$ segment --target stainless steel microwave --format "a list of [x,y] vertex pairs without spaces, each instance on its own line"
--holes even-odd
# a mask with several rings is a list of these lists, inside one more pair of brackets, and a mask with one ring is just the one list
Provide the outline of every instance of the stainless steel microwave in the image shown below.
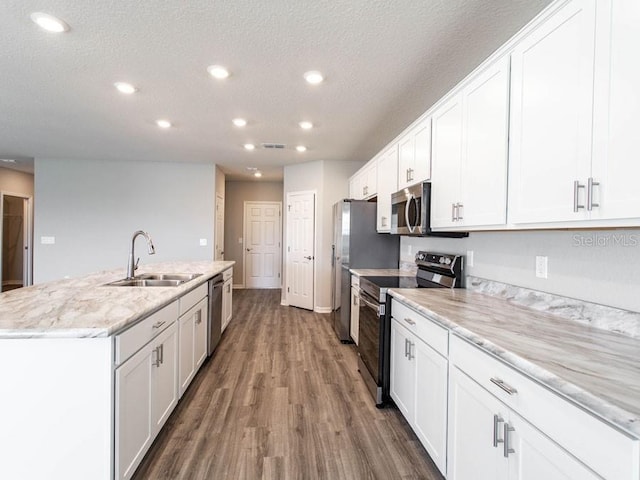
[[391,195],[392,208],[391,217],[391,234],[396,234],[414,236],[436,236],[460,238],[469,236],[467,232],[432,232],[430,224],[431,208],[431,196],[432,184],[428,181],[405,188]]

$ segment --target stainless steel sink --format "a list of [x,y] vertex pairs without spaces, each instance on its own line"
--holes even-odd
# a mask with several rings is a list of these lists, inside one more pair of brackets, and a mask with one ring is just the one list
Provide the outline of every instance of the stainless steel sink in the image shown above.
[[142,287],[175,287],[202,275],[201,273],[193,274],[180,274],[144,274],[137,276],[132,279],[124,279],[106,284],[109,286]]

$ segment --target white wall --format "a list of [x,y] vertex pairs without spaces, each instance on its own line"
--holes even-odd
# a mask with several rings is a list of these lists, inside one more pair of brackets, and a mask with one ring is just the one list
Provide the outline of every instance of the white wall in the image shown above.
[[[141,264],[173,260],[207,260],[213,258],[212,251],[214,224],[214,165],[179,163],[141,162],[105,162],[81,160],[35,159],[35,202],[34,281],[38,283],[68,276],[79,276],[90,272],[121,267],[124,275],[133,231],[140,229],[148,231],[156,245],[156,255],[148,257],[144,240],[138,238],[136,252]],[[55,245],[41,245],[41,236],[55,236]],[[208,247],[199,247],[199,238],[207,238]]]
[[[360,162],[342,161],[319,161],[289,166],[284,168],[284,203],[289,192],[316,191],[316,223],[315,294],[314,303],[315,309],[321,312],[330,312],[331,298],[331,255],[332,233],[332,207],[335,202],[348,196],[348,178],[364,164]],[[286,267],[285,272],[283,295],[284,300],[286,289]],[[283,230],[286,238],[286,214],[285,212]]]
[[[469,250],[474,251],[474,267],[467,267],[467,274],[523,287],[634,311],[640,311],[640,230],[622,229],[612,230],[485,232],[471,233],[468,239],[456,239],[401,237],[401,260],[413,262],[416,250],[425,250],[465,254]],[[548,279],[540,279],[535,277],[535,259],[537,255],[548,257]]]

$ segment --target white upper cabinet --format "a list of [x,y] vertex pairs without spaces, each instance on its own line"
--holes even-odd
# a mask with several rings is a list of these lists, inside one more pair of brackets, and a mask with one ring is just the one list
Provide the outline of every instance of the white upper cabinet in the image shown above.
[[636,157],[640,107],[640,57],[637,52],[640,41],[640,2],[636,0],[603,0],[598,2],[598,13],[595,81],[594,156],[591,181],[600,184],[593,187],[593,197],[591,206],[591,219],[611,219],[640,218],[640,189],[637,182],[640,177],[640,162]]
[[397,172],[398,185],[394,192],[406,187],[429,179],[431,171],[431,118],[426,118],[419,123],[400,139],[399,144],[398,173]]
[[516,224],[546,222],[578,221],[587,219],[587,182],[591,171],[595,31],[595,0],[575,0],[568,3],[516,45],[512,54],[511,73],[511,112],[509,182],[509,221]]
[[350,198],[359,200],[362,199],[367,199],[376,196],[377,190],[377,160],[375,159],[368,163],[351,177],[349,184],[349,194]]
[[509,57],[503,57],[478,73],[463,87],[461,91],[436,110],[433,115],[433,132],[432,227],[452,229],[458,227],[471,228],[506,224],[509,91]]
[[377,231],[381,233],[386,233],[390,232],[391,205],[391,195],[397,191],[398,157],[398,145],[395,144],[387,150],[378,158],[377,165]]

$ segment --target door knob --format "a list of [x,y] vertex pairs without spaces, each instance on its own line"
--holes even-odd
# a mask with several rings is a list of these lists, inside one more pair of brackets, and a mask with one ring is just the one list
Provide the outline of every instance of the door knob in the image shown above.
[[252,251],[252,249],[248,248],[245,250],[248,252]]
[[304,258],[308,260],[312,260],[314,258],[311,256],[305,256]]

